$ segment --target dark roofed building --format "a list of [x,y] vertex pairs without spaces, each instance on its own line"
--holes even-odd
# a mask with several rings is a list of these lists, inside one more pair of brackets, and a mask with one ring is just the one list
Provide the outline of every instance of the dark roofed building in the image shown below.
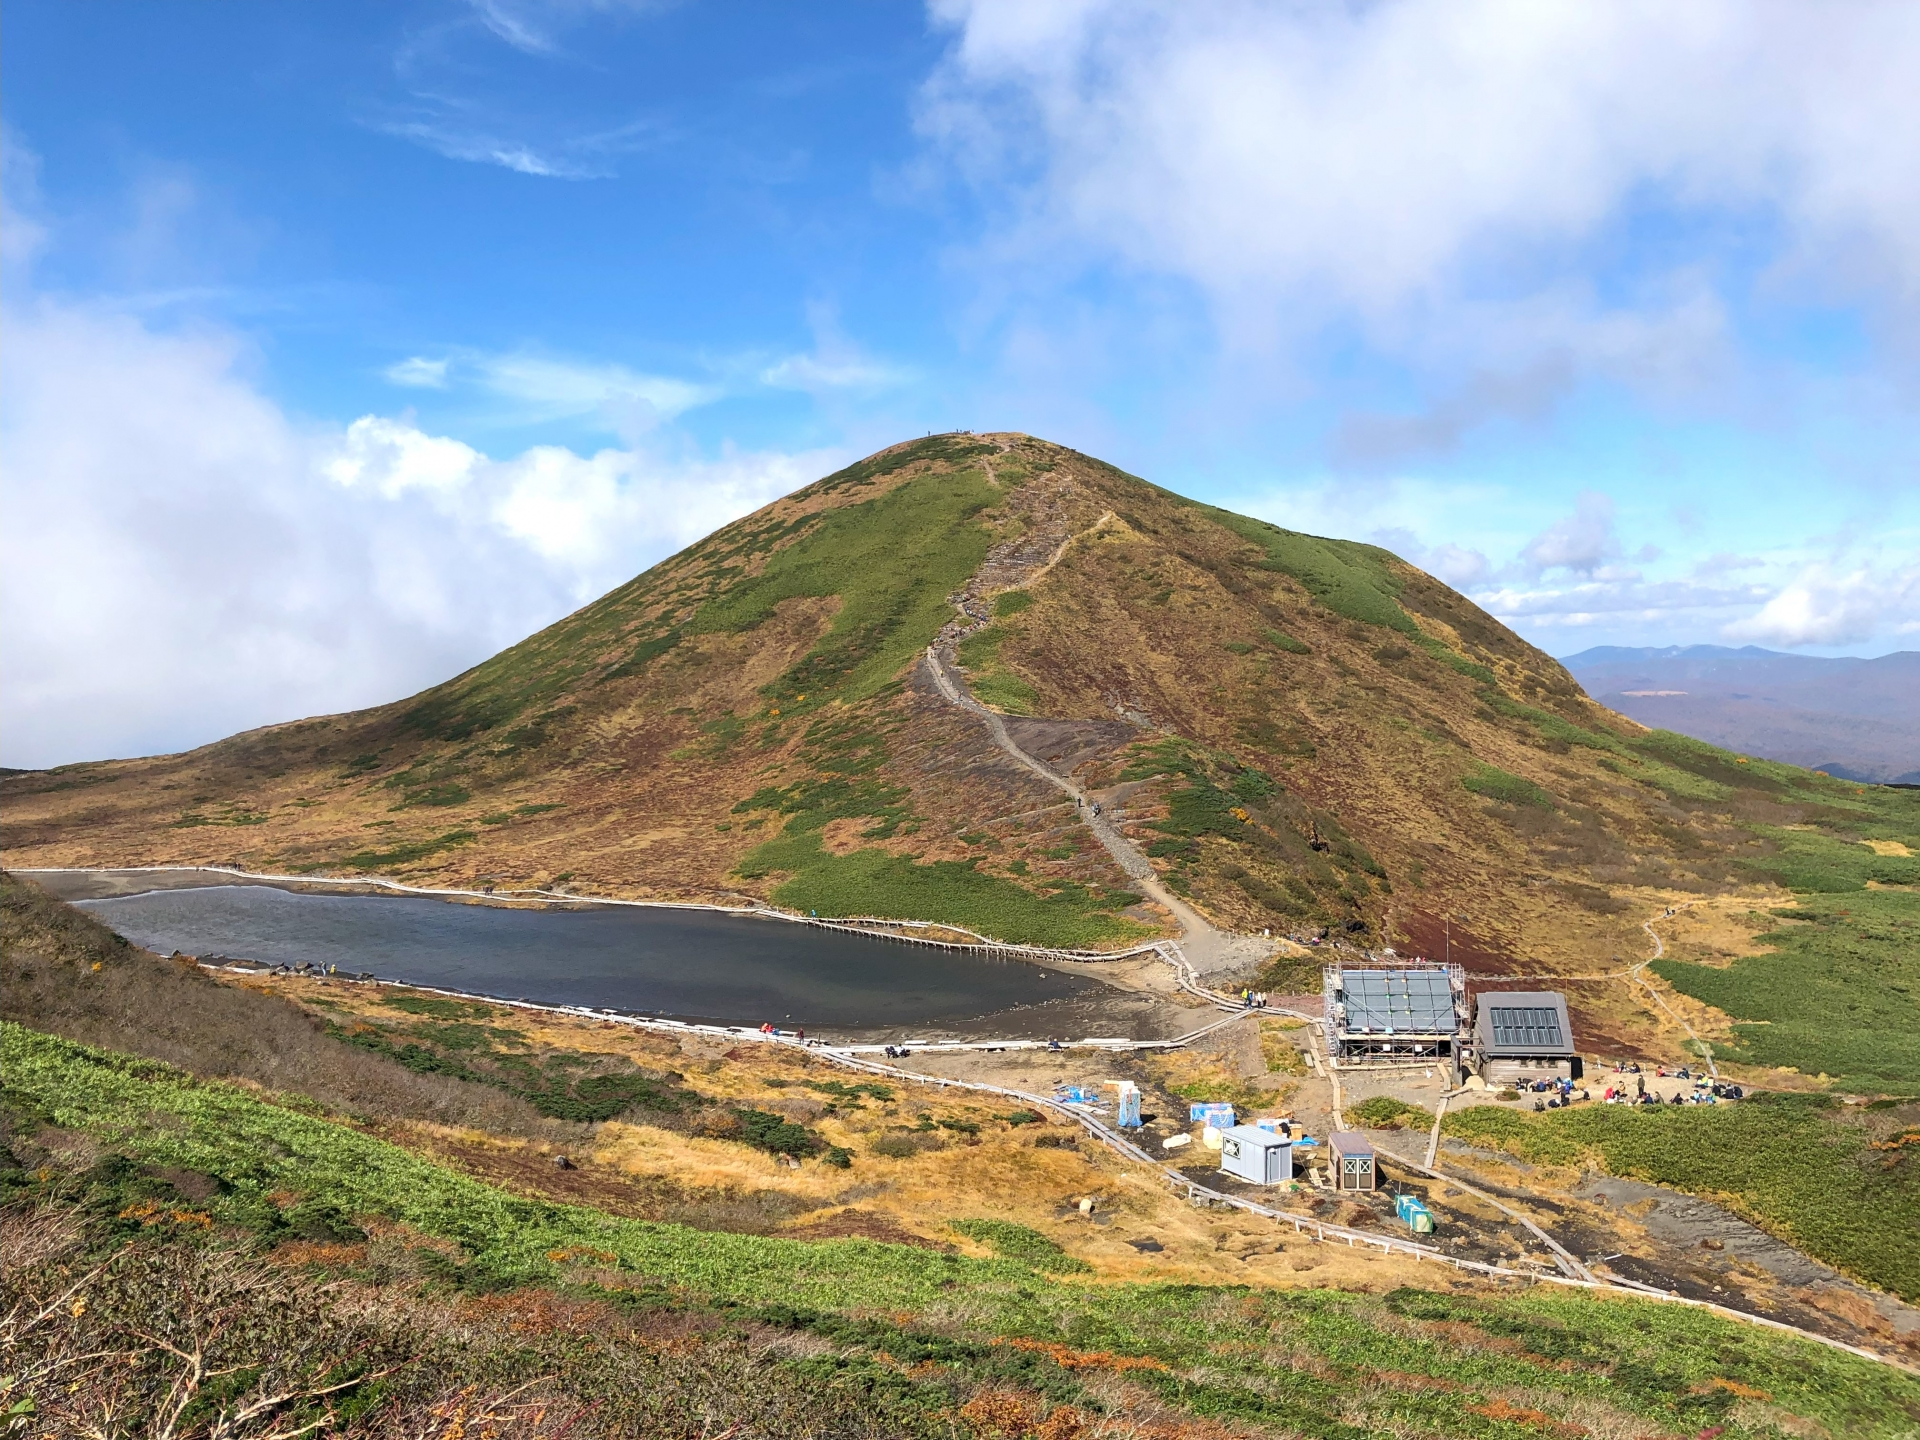
[[1565,997],[1557,992],[1482,992],[1474,997],[1474,1022],[1472,1031],[1473,1069],[1488,1084],[1519,1082],[1550,1078],[1577,1079],[1583,1070],[1575,1045]]

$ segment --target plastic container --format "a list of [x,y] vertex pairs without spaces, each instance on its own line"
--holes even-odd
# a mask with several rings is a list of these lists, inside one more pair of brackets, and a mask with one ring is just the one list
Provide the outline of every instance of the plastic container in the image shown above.
[[1395,1211],[1412,1233],[1429,1234],[1435,1229],[1433,1215],[1419,1198],[1410,1194],[1400,1194],[1395,1197]]

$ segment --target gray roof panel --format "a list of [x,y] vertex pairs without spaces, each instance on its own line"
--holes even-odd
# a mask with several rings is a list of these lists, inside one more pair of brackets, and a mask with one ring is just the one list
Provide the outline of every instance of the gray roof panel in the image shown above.
[[1536,991],[1532,992],[1483,992],[1475,997],[1475,1038],[1486,1055],[1573,1055],[1575,1051],[1565,996],[1558,992]]
[[1398,969],[1392,970],[1343,970],[1341,974],[1341,997],[1346,1011],[1345,1034],[1452,1035],[1459,1028],[1450,976],[1443,970]]

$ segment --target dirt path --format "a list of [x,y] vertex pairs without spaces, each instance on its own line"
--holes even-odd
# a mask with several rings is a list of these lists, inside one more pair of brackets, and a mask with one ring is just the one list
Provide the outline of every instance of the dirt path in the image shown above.
[[[1645,967],[1664,956],[1664,941],[1654,929],[1652,920],[1643,922],[1643,928],[1654,941],[1654,954],[1633,967],[1627,973],[1652,999],[1691,1039],[1700,1055],[1704,1056],[1710,1075],[1717,1080],[1719,1076],[1711,1046],[1669,1005],[1665,998],[1644,974]],[[1694,901],[1682,905],[1668,908],[1659,918],[1665,919],[1702,902]]]
[[1079,817],[1123,872],[1154,900],[1172,913],[1183,929],[1182,945],[1218,934],[1196,911],[1172,894],[1159,881],[1147,858],[1104,815],[1096,814],[1093,801],[1068,777],[1060,774],[1021,748],[1012,738],[1001,716],[981,704],[973,697],[938,646],[928,649],[925,663],[937,689],[952,704],[977,716],[987,727],[997,746],[1023,767],[1074,800]]
[[924,663],[937,691],[951,704],[976,716],[987,728],[994,743],[1020,766],[1074,800],[1077,814],[1122,872],[1151,899],[1166,909],[1181,928],[1180,947],[1196,971],[1205,972],[1242,958],[1233,936],[1222,933],[1160,882],[1149,861],[1071,778],[1045,763],[1015,741],[1003,718],[973,697],[958,669],[957,647],[964,638],[992,623],[991,597],[1032,583],[1058,563],[1075,541],[1097,531],[1112,519],[1110,511],[1082,530],[1073,530],[1059,507],[1039,500],[1032,526],[1018,538],[993,548],[980,569],[952,599],[958,613],[927,650]]

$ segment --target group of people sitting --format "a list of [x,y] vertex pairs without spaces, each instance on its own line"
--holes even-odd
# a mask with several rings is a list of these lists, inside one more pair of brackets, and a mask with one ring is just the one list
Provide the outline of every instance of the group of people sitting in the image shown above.
[[1617,1062],[1614,1067],[1615,1074],[1634,1077],[1631,1088],[1624,1081],[1606,1088],[1603,1098],[1606,1103],[1645,1105],[1713,1104],[1722,1101],[1745,1099],[1743,1086],[1692,1073],[1691,1067],[1683,1065],[1671,1071],[1664,1066],[1656,1066],[1654,1072],[1656,1079],[1678,1079],[1690,1082],[1691,1089],[1674,1091],[1663,1100],[1657,1093],[1649,1092],[1642,1067],[1636,1062]]
[[1584,1088],[1576,1091],[1571,1080],[1563,1078],[1537,1079],[1528,1084],[1523,1081],[1521,1088],[1548,1095],[1544,1100],[1536,1100],[1533,1109],[1538,1110],[1563,1108],[1577,1101],[1591,1100],[1590,1092]]

